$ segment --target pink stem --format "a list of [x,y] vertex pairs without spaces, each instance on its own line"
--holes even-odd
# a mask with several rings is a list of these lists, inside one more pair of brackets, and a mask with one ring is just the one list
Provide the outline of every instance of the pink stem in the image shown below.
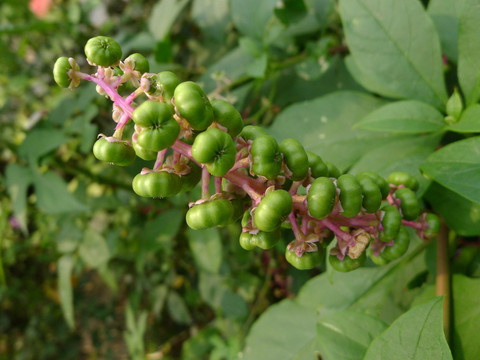
[[294,211],[291,211],[288,217],[289,221],[291,224],[293,233],[294,233],[296,240],[300,242],[304,242],[305,241],[304,234],[300,229],[294,213]]
[[157,153],[157,156],[156,161],[154,165],[154,170],[158,170],[162,165],[164,161],[164,158],[168,149],[167,147],[166,149],[162,150]]
[[210,174],[205,166],[203,166],[202,171],[202,199],[206,199],[210,196],[209,193]]
[[216,193],[221,193],[222,191],[222,178],[220,177],[214,177],[215,189]]
[[413,221],[409,221],[405,220],[402,219],[402,225],[411,227],[417,230],[423,230],[423,225],[421,223]]

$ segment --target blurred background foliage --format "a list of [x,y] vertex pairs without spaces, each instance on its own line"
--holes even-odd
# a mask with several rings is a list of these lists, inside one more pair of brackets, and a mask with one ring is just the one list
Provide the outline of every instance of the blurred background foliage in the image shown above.
[[91,71],[83,56],[83,46],[90,37],[101,34],[113,37],[120,42],[124,53],[141,52],[150,59],[151,71],[172,70],[183,80],[192,79],[200,82],[209,93],[227,98],[237,106],[248,123],[268,125],[284,107],[296,101],[307,100],[338,89],[361,89],[347,73],[341,55],[346,51],[333,1],[179,0],[144,1],[58,0],[2,0],[0,8],[0,359],[170,359],[229,359],[239,357],[251,324],[269,305],[295,294],[311,274],[299,272],[286,265],[282,250],[292,235],[286,233],[279,251],[246,253],[238,244],[239,225],[205,231],[187,231],[184,221],[187,204],[198,197],[198,192],[165,200],[142,199],[134,195],[130,186],[132,177],[145,165],[140,159],[131,167],[124,169],[102,164],[94,159],[91,149],[98,133],[113,133],[110,102],[96,94],[93,87],[84,83],[75,93],[60,89],[53,83],[52,66],[58,56],[73,56],[85,71]]

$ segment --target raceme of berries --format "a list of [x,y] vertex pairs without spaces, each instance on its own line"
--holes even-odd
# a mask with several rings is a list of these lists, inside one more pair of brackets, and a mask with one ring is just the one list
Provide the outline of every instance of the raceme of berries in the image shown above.
[[[145,168],[133,178],[133,191],[140,196],[152,198],[164,198],[188,191],[201,183],[202,197],[191,204],[186,216],[188,226],[197,230],[226,225],[241,220],[242,228],[239,243],[246,251],[257,248],[269,249],[277,245],[281,237],[281,229],[290,229],[296,238],[285,249],[286,261],[298,269],[311,269],[321,264],[328,244],[336,237],[337,242],[330,250],[328,261],[335,270],[344,272],[353,270],[363,265],[368,255],[375,264],[385,264],[402,256],[408,249],[410,237],[407,227],[413,228],[422,239],[431,240],[440,231],[440,220],[435,214],[422,212],[415,193],[419,184],[413,176],[403,172],[394,172],[386,179],[373,172],[366,171],[355,174],[342,174],[335,165],[308,151],[296,139],[286,139],[279,143],[261,127],[244,124],[240,113],[224,99],[210,99],[199,85],[191,81],[181,82],[173,72],[149,73],[149,62],[140,54],[131,54],[122,61],[122,51],[119,44],[111,38],[100,36],[89,39],[85,47],[88,64],[98,67],[93,75],[82,73],[73,58],[60,57],[55,64],[53,71],[54,79],[59,86],[73,89],[82,80],[94,82],[100,94],[108,97],[113,103],[113,120],[116,124],[114,133],[110,136],[100,134],[93,148],[96,159],[120,166],[130,165],[137,156],[152,163],[152,168]],[[134,134],[128,137],[124,133],[125,127],[131,120],[134,124]],[[214,182],[215,194],[209,194],[210,181]]]

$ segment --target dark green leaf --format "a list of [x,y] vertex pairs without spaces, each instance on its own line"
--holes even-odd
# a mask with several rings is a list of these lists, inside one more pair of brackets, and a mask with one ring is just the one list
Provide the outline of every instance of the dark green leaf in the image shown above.
[[[316,153],[326,160],[331,161],[341,169],[348,168],[364,154],[376,147],[391,141],[394,137],[381,133],[362,130],[352,130],[353,126],[363,117],[383,104],[381,100],[367,94],[347,91],[332,93],[310,101],[300,102],[288,107],[280,113],[268,131],[279,140],[295,136],[304,146],[308,150]],[[291,132],[294,127],[295,131]]]
[[476,360],[480,358],[480,348],[478,345],[478,335],[480,331],[480,279],[472,279],[460,274],[453,275],[453,293],[454,329],[453,340],[454,358],[457,360]]
[[367,360],[385,359],[394,360],[416,359],[420,360],[431,359],[442,360],[453,359],[443,332],[443,299],[439,297],[425,304],[413,308],[399,318],[382,334],[374,340],[370,346],[364,359]]
[[[285,300],[277,304],[270,306],[253,325],[247,338],[244,354],[244,358],[251,360],[266,360],[315,359],[316,341],[316,321],[315,312],[311,309],[306,308],[291,300]],[[303,356],[299,355],[303,352]]]
[[55,173],[51,171],[48,171],[42,174],[35,174],[35,183],[34,183],[37,199],[37,206],[46,213],[55,214],[70,212],[84,211],[88,209],[87,206],[78,201],[69,191],[64,180]]
[[30,131],[18,150],[20,156],[31,163],[36,163],[37,160],[44,155],[56,149],[61,145],[65,143],[70,139],[61,131],[53,128],[48,129],[46,128],[40,128]]
[[212,228],[210,229],[202,230],[198,231],[189,229],[187,233],[190,248],[193,254],[197,266],[202,270],[213,273],[218,273],[222,260],[222,245],[219,232],[217,228]]
[[463,0],[459,18],[458,33],[458,76],[460,84],[466,100],[467,105],[477,102],[480,97],[480,30],[478,26],[480,19],[480,3],[476,0]]
[[58,277],[58,290],[61,308],[65,319],[70,328],[73,329],[75,325],[74,314],[73,296],[72,281],[71,277],[72,275],[72,271],[75,261],[72,255],[64,255],[59,258],[57,267]]
[[442,186],[435,182],[433,182],[426,192],[424,196],[426,199],[432,206],[435,212],[442,215],[447,225],[457,233],[463,236],[471,236],[480,235],[480,204],[472,202]]
[[34,178],[30,169],[15,163],[9,163],[5,171],[6,182],[6,186],[12,202],[13,212],[23,232],[27,232],[27,192],[28,188],[33,182]]
[[442,50],[449,59],[455,63],[458,61],[458,17],[460,10],[462,0],[430,0],[428,3],[428,13],[432,19],[436,27],[440,40],[442,46]]
[[274,9],[277,4],[278,0],[264,0],[259,2],[258,0],[231,0],[230,3],[232,20],[240,32],[244,35],[261,40],[263,37],[265,29],[274,15]]
[[382,333],[388,327],[384,322],[371,316],[349,310],[345,310],[328,314],[319,318],[317,325],[317,338],[321,353],[326,359],[359,360],[363,359],[365,353],[372,340]]
[[402,133],[419,133],[434,132],[440,130],[445,126],[444,117],[437,109],[428,104],[413,100],[406,100],[388,104],[372,112],[363,118],[356,126],[356,127],[368,130],[379,131]]
[[178,323],[187,325],[192,322],[192,318],[188,309],[182,297],[178,293],[174,291],[170,291],[167,298],[167,305],[168,311],[173,320]]
[[455,142],[448,145],[430,155],[425,163],[421,168],[426,175],[443,186],[474,202],[480,204],[480,137],[474,137],[468,139]]
[[[418,0],[406,0],[402,1],[390,0],[340,0],[340,10],[349,49],[357,66],[365,75],[362,84],[367,88],[382,95],[390,97],[421,100],[433,105],[438,108],[442,108],[447,100],[447,96],[443,76],[440,42],[434,26],[421,4]],[[369,79],[373,80],[370,84]]]
[[183,8],[188,4],[189,0],[161,0],[156,3],[153,8],[151,12],[150,16],[148,20],[148,27],[150,31],[156,40],[159,41],[163,40],[169,33],[172,27]]
[[89,266],[93,268],[98,268],[107,263],[111,256],[109,249],[107,245],[103,236],[99,233],[91,229],[87,229],[84,235],[83,240],[79,247],[79,254],[82,260]]
[[480,133],[480,104],[473,104],[466,109],[462,114],[458,122],[455,124],[448,127],[448,130],[461,133]]

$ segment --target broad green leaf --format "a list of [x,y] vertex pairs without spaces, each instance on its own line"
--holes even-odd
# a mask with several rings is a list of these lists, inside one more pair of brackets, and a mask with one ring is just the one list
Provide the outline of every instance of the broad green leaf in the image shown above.
[[391,172],[400,171],[406,172],[417,178],[420,184],[419,194],[423,193],[430,182],[419,172],[419,167],[423,164],[430,154],[434,152],[441,139],[441,135],[431,135],[429,136],[412,136],[404,138],[392,140],[392,141],[376,148],[362,156],[349,171],[354,174],[363,171],[373,171],[386,178]]
[[444,117],[437,109],[425,103],[414,100],[408,100],[404,101],[400,101],[388,104],[372,112],[363,118],[355,127],[368,130],[402,133],[413,133],[411,134],[434,132],[440,130],[445,126]]
[[307,6],[310,5],[313,9],[316,17],[322,27],[322,29],[326,28],[333,15],[335,14],[335,0],[315,0],[311,1],[307,1]]
[[27,192],[28,188],[33,182],[34,178],[30,169],[15,163],[11,163],[7,165],[5,173],[6,181],[6,185],[12,204],[13,212],[23,232],[27,232]]
[[424,195],[425,199],[430,203],[436,213],[442,215],[448,227],[454,230],[458,235],[465,236],[471,236],[480,235],[480,204],[468,200],[454,192],[442,186],[435,182],[433,182]]
[[167,298],[167,305],[168,311],[173,320],[178,323],[187,325],[192,322],[192,318],[186,305],[184,300],[178,293],[174,291],[170,291]]
[[462,0],[430,0],[428,3],[428,7],[427,11],[435,25],[440,39],[442,50],[449,59],[456,63],[458,60],[458,17],[460,10]]
[[226,30],[230,20],[229,11],[229,4],[228,0],[193,0],[191,14],[193,21],[200,27],[207,38],[222,41],[226,38],[227,32]]
[[48,171],[42,174],[35,174],[35,180],[34,185],[37,198],[37,206],[43,211],[50,214],[56,214],[70,212],[84,211],[88,209],[88,207],[77,200],[68,189],[66,184],[62,178],[52,171]]
[[364,359],[367,360],[381,360],[385,359],[392,360],[403,360],[407,359],[416,360],[422,360],[429,359],[442,360],[453,359],[443,332],[443,299],[439,297],[429,302],[413,308],[399,318],[382,334],[375,339],[370,346]]
[[161,0],[156,3],[152,9],[150,16],[148,20],[148,27],[150,31],[156,40],[159,41],[163,40],[169,33],[172,27],[183,8],[188,4],[189,0]]
[[480,97],[480,29],[478,25],[480,21],[480,3],[476,0],[463,0],[459,18],[458,33],[458,77],[467,105],[477,102]]
[[340,91],[309,101],[297,103],[288,107],[279,114],[269,131],[279,141],[293,136],[302,143],[306,149],[316,153],[326,160],[331,161],[341,169],[348,168],[364,154],[377,146],[390,142],[394,137],[382,133],[356,129],[351,129],[360,119],[383,104],[381,100],[363,93],[346,91]]
[[318,344],[322,355],[325,360],[333,360],[337,359],[348,360],[361,360],[371,342],[386,329],[388,325],[382,321],[374,317],[358,312],[347,310],[327,314],[319,318],[317,325],[317,334]]
[[50,129],[44,128],[38,128],[40,129],[35,129],[29,132],[20,146],[18,150],[20,156],[26,160],[33,164],[42,156],[56,149],[61,145],[67,142],[68,138],[62,131],[51,128]]
[[[296,302],[288,299],[269,307],[253,325],[246,340],[246,345],[244,351],[244,358],[250,360],[268,360],[315,359],[316,337],[316,319],[315,312],[311,309],[304,307]],[[298,355],[308,348],[307,353],[303,353],[304,357]]]
[[260,1],[256,0],[231,0],[230,3],[232,20],[239,31],[244,35],[261,40],[263,37],[266,27],[274,15],[274,9],[277,4],[278,0],[264,0]]
[[219,232],[217,228],[210,228],[212,229],[200,230],[193,230],[189,229],[187,232],[187,236],[190,248],[193,254],[196,263],[199,269],[212,273],[218,273],[222,260],[222,245]]
[[480,104],[473,104],[466,109],[462,114],[458,122],[448,127],[448,130],[461,133],[480,133]]
[[82,260],[89,266],[93,268],[98,268],[107,263],[111,255],[108,247],[103,236],[96,231],[90,229],[86,229],[82,242],[79,247],[79,254]]
[[342,58],[335,56],[326,64],[328,67],[324,73],[323,71],[321,76],[308,79],[297,69],[310,59],[300,63],[295,67],[295,71],[291,68],[285,69],[277,81],[277,87],[282,89],[282,91],[276,92],[275,103],[282,107],[301,101],[310,100],[335,91],[344,90],[363,91],[363,88],[357,84],[348,71]]
[[[412,99],[420,100],[433,105],[438,108],[442,108],[447,100],[447,96],[443,76],[440,42],[433,23],[418,0],[340,0],[340,12],[344,26],[347,43],[355,63],[365,75],[364,79],[372,78],[373,84],[365,83],[366,88],[372,89],[378,87],[375,92],[390,97]],[[384,89],[389,90],[385,94]]]
[[219,275],[206,272],[200,272],[199,277],[199,292],[205,302],[211,306],[215,311],[223,316],[237,318],[244,318],[248,313],[247,304],[243,298],[232,290],[227,278]]
[[73,292],[72,285],[72,278],[71,280],[72,271],[75,261],[74,257],[70,255],[64,255],[59,258],[57,267],[58,277],[58,290],[61,308],[62,308],[63,315],[69,327],[73,329],[75,325],[74,316]]
[[468,139],[455,142],[444,147],[429,156],[426,162],[421,167],[422,171],[429,177],[439,183],[443,186],[474,202],[480,204],[480,137],[474,137]]
[[472,279],[460,274],[453,275],[453,308],[454,314],[453,318],[454,322],[453,344],[454,358],[457,360],[476,360],[480,358],[480,349],[478,341],[478,335],[480,331],[480,279]]

